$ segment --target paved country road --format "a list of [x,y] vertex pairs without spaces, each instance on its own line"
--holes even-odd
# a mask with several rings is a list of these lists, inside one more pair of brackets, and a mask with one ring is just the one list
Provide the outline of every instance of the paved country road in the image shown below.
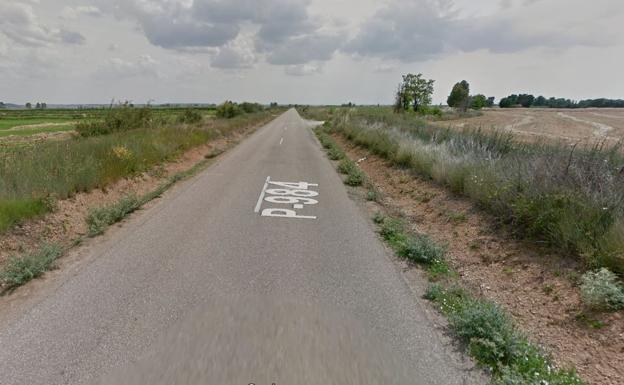
[[87,384],[91,383],[198,384],[403,384],[444,385],[484,383],[483,377],[467,367],[441,338],[362,212],[348,197],[347,191],[304,120],[291,109],[241,143],[196,178],[177,187],[164,198],[91,246],[78,266],[52,274],[63,283],[47,286],[44,282],[26,305],[16,307],[0,326],[0,384]]

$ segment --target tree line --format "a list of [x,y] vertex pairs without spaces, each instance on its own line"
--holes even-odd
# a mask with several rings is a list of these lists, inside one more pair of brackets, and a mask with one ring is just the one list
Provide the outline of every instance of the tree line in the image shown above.
[[[403,80],[399,85],[395,95],[395,99],[394,108],[395,112],[400,112],[412,110],[423,115],[442,115],[442,110],[438,107],[430,107],[432,96],[434,89],[434,80],[426,79],[420,74],[409,74],[403,75]],[[493,107],[495,98],[486,96],[482,94],[470,95],[470,85],[466,80],[462,80],[454,85],[447,100],[447,104],[464,112],[470,109],[479,110],[485,107]]]
[[606,98],[590,99],[575,101],[569,99],[552,97],[548,98],[541,96],[536,97],[530,94],[512,94],[500,100],[499,105],[501,108],[522,107],[528,108],[533,107],[558,108],[624,108],[624,100],[620,99],[608,99]]

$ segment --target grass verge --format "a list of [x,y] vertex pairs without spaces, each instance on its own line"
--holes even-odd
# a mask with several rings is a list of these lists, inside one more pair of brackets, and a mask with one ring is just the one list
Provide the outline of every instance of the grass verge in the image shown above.
[[323,127],[314,131],[322,145],[326,150],[329,159],[335,161],[341,161],[338,165],[338,171],[342,174],[347,175],[343,182],[347,185],[352,186],[361,186],[365,181],[365,175],[357,165],[356,163],[346,157],[346,155],[339,145],[335,142],[331,136],[324,132]]
[[431,179],[457,193],[468,197],[508,227],[516,235],[557,249],[561,254],[573,256],[583,261],[589,269],[608,268],[620,275],[624,274],[624,175],[622,169],[624,158],[618,146],[607,148],[602,142],[588,147],[538,143],[530,144],[518,142],[510,134],[475,130],[456,130],[433,127],[425,121],[409,114],[394,114],[388,109],[371,107],[334,110],[324,128],[325,133],[339,133],[352,142],[367,149],[398,167],[406,168],[427,179]]
[[245,114],[232,119],[209,119],[202,126],[182,124],[151,122],[149,126],[140,127],[144,122],[140,119],[127,130],[115,131],[105,135],[72,138],[67,140],[38,142],[28,146],[14,146],[0,147],[0,232],[5,231],[21,221],[41,215],[49,211],[52,206],[43,203],[57,199],[65,199],[79,192],[86,192],[96,188],[106,187],[120,179],[142,173],[161,163],[174,159],[184,152],[220,136],[226,136],[233,132],[267,120],[272,117],[272,112],[266,111],[252,114]]
[[[436,304],[439,311],[448,318],[450,328],[465,347],[468,354],[480,365],[491,373],[491,385],[584,385],[583,381],[579,378],[574,370],[559,369],[554,366],[549,356],[538,346],[532,343],[528,339],[514,324],[510,316],[497,304],[472,294],[460,286],[458,276],[447,262],[446,247],[437,243],[426,234],[417,234],[410,231],[404,220],[377,213],[373,218],[379,229],[379,234],[395,252],[399,256],[424,267],[428,274],[431,283],[424,297]],[[319,137],[326,148],[338,147],[336,143],[325,137],[321,131]],[[348,173],[350,166],[348,162],[343,160],[338,164],[339,172]]]

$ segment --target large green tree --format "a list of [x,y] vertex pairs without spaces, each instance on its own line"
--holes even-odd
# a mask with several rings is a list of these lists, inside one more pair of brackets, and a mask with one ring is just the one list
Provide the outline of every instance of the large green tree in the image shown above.
[[416,111],[420,111],[421,108],[430,105],[433,92],[433,88],[434,80],[428,79],[424,79],[420,73],[418,74],[409,74],[403,75],[403,81],[400,85],[396,95],[395,104],[395,111],[407,110],[411,107]]
[[447,104],[451,107],[460,108],[463,112],[467,109],[470,101],[469,92],[469,84],[466,80],[462,80],[454,85],[450,94],[447,100]]

